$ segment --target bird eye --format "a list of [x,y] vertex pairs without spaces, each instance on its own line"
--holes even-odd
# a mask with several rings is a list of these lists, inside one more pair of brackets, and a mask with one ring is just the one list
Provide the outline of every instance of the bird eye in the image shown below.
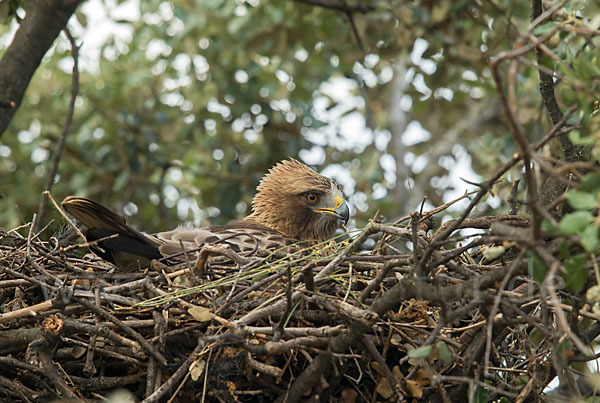
[[314,204],[317,202],[319,197],[318,196],[316,193],[307,193],[305,196],[306,199],[309,203]]

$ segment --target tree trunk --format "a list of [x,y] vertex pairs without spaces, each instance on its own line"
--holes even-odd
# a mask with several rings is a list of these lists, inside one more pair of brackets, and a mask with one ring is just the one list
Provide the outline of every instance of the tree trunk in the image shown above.
[[5,131],[21,102],[31,79],[43,57],[67,23],[70,17],[75,11],[78,5],[83,0],[35,0],[27,3],[26,16],[21,23],[12,42],[0,61],[0,119],[0,136]]

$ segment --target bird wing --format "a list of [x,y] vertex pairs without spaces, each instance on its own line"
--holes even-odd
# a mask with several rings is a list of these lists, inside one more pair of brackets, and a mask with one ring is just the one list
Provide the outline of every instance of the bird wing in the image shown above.
[[183,251],[195,253],[200,250],[204,244],[229,245],[234,252],[248,254],[254,253],[258,250],[267,250],[271,251],[280,250],[288,252],[292,245],[298,242],[298,240],[288,237],[273,229],[247,220],[235,222],[227,225],[192,229],[177,229],[170,231],[158,233],[154,235],[163,242],[159,247],[160,252],[165,256],[172,256],[181,255]]
[[86,235],[88,242],[97,241],[89,247],[95,254],[127,271],[134,270],[149,263],[153,259],[159,259],[163,257],[174,258],[195,257],[197,252],[206,244],[227,244],[236,252],[253,253],[260,249],[277,250],[290,247],[298,241],[286,236],[277,231],[248,219],[235,222],[227,225],[203,228],[187,229],[180,228],[151,235],[139,231],[128,225],[124,217],[94,201],[85,198],[69,196],[62,203],[63,208],[87,228]]

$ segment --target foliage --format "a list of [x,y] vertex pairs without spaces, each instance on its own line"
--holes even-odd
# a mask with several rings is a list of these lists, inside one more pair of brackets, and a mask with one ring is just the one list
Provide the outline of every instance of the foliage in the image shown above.
[[[360,222],[378,212],[392,217],[420,204],[420,195],[427,195],[433,204],[440,204],[449,188],[460,194],[466,187],[456,176],[469,174],[469,164],[483,178],[516,150],[499,115],[499,106],[487,62],[490,56],[510,48],[528,19],[529,8],[523,1],[476,4],[466,0],[400,5],[384,1],[374,3],[374,11],[352,14],[353,26],[343,13],[296,2],[223,1],[163,2],[84,3],[70,24],[77,40],[82,43],[81,79],[75,115],[53,194],[59,199],[68,194],[84,195],[120,208],[132,202],[125,211],[148,230],[163,229],[184,219],[202,223],[221,223],[246,213],[257,179],[273,163],[289,156],[304,156],[316,165],[341,164],[355,180],[346,187]],[[36,207],[53,148],[67,111],[71,84],[69,43],[61,36],[33,79],[25,101],[2,140],[2,192],[6,206],[17,205],[26,219]],[[405,151],[391,146],[389,120],[394,110],[394,67],[406,62],[408,85],[400,103],[408,122],[419,122],[432,138],[425,141],[403,137]],[[520,115],[532,139],[539,139],[546,124],[537,87],[537,70],[526,65],[519,75]],[[336,78],[356,83],[345,96],[358,99],[341,113],[346,116],[359,112],[359,118],[341,129],[315,112],[315,101],[331,111],[345,106],[324,90],[323,83]],[[400,191],[412,193],[412,206],[399,206],[384,196],[396,186],[394,161],[411,168],[412,188]],[[575,62],[587,66],[587,76],[576,79],[577,84],[595,72],[590,52],[573,53],[568,38],[580,39],[575,33],[561,32],[567,41],[559,41],[561,69]],[[22,220],[12,207],[0,212],[0,221],[13,226]],[[591,5],[579,12],[590,14],[595,10]],[[108,21],[93,16],[106,13]],[[580,69],[565,70],[566,76]]]

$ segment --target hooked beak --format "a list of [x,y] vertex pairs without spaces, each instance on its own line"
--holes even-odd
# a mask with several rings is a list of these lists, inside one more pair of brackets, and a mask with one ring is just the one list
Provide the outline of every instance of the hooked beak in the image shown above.
[[319,208],[314,211],[331,214],[339,220],[343,222],[344,226],[348,222],[350,214],[349,208],[346,202],[341,196],[337,195],[335,200],[336,204],[334,208]]

